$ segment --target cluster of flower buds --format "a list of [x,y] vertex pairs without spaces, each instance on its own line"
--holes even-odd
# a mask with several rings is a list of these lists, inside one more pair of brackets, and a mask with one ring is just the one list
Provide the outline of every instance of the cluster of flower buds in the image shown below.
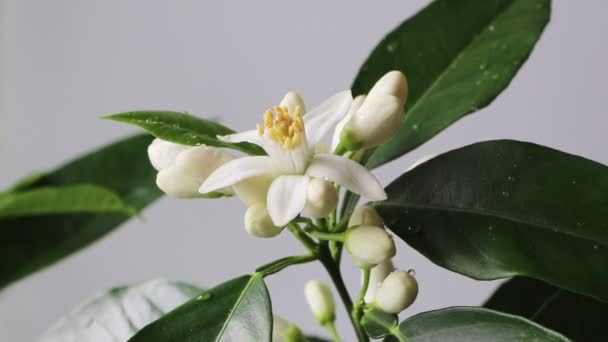
[[414,301],[418,292],[418,284],[412,273],[395,270],[391,259],[396,253],[394,243],[390,235],[385,231],[382,219],[375,209],[369,206],[361,206],[355,210],[349,222],[350,228],[346,231],[345,246],[349,253],[361,268],[371,268],[369,285],[365,294],[364,301],[387,313],[399,313],[411,305]]

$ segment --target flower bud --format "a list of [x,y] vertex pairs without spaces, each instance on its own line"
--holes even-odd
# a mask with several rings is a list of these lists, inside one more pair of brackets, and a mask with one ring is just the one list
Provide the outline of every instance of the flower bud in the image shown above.
[[399,71],[391,71],[378,80],[361,105],[352,116],[346,124],[340,135],[340,142],[348,149],[353,151],[378,145],[387,142],[399,129],[403,121],[403,109],[408,92],[407,81],[404,75]]
[[394,266],[390,258],[377,265],[371,269],[369,283],[367,290],[364,297],[364,301],[367,303],[373,302],[376,294],[377,290],[385,279],[390,273],[394,271]]
[[257,204],[266,205],[267,194],[269,187],[274,179],[275,178],[269,175],[261,175],[248,178],[233,185],[234,192],[238,196],[240,200],[248,206],[251,206]]
[[254,204],[247,209],[244,219],[245,223],[245,228],[248,233],[253,236],[265,238],[273,237],[279,234],[283,229],[282,227],[278,227],[273,223],[271,218],[269,215],[265,205],[258,204]]
[[[233,159],[231,155],[219,149],[205,146],[199,146],[185,149],[177,154],[172,164],[161,169],[157,175],[156,183],[159,188],[170,196],[181,198],[208,197],[216,197],[226,194],[232,194],[232,188],[224,188],[212,193],[204,194],[199,193],[198,189],[208,176],[220,166]],[[168,158],[162,162],[168,161]]]
[[307,340],[300,329],[294,324],[274,314],[273,319],[272,342],[303,342]]
[[368,225],[380,227],[384,227],[384,223],[381,217],[373,207],[366,205],[356,208],[352,214],[349,220],[348,225],[350,227],[362,225]]
[[162,170],[174,164],[177,156],[180,152],[184,151],[190,147],[166,141],[157,138],[152,141],[147,150],[149,159],[153,167],[158,171]]
[[382,228],[376,226],[366,225],[360,225],[346,231],[345,242],[345,247],[354,260],[358,263],[360,267],[370,268],[392,257],[396,254],[395,244],[391,236]]
[[397,314],[409,307],[416,299],[418,292],[418,284],[415,278],[408,272],[398,271],[394,271],[386,277],[376,292],[375,305],[384,312]]
[[300,107],[300,113],[302,114],[306,113],[304,103],[300,95],[293,91],[289,91],[285,96],[279,105],[282,107],[286,107],[288,108],[288,112],[293,115],[296,111],[296,108]]
[[315,318],[319,324],[323,326],[335,320],[335,308],[334,299],[330,289],[322,282],[315,280],[309,280],[305,286],[305,296],[308,304]]
[[333,184],[322,179],[316,178],[312,178],[309,183],[307,190],[307,196],[305,208],[303,210],[303,214],[306,216],[316,218],[322,218],[327,216],[337,207],[338,199],[338,194]]

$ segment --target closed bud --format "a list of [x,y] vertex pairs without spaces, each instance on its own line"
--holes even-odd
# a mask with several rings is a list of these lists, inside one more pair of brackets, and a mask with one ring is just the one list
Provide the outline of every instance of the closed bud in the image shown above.
[[[233,159],[231,155],[217,148],[202,146],[187,148],[176,154],[172,164],[167,165],[170,158],[168,158],[169,152],[165,153],[165,158],[161,164],[164,166],[157,175],[156,183],[159,188],[170,196],[181,198],[185,198],[206,197],[210,198],[217,197],[224,195],[230,195],[233,193],[232,188],[226,188],[207,194],[201,194],[198,190],[201,185],[212,172],[222,165]],[[158,155],[154,152],[149,155]],[[158,159],[155,163],[159,164]]]
[[385,312],[397,314],[409,307],[416,299],[418,292],[418,284],[413,275],[408,272],[398,271],[394,271],[386,277],[376,292],[375,303],[378,308]]
[[391,259],[387,259],[377,265],[371,269],[369,283],[367,290],[364,297],[364,301],[367,303],[373,303],[375,296],[377,290],[384,280],[390,273],[394,271],[394,266]]
[[346,231],[345,242],[345,248],[354,260],[358,263],[360,267],[366,268],[370,268],[392,257],[396,254],[395,244],[391,236],[382,228],[376,226],[366,225],[360,225]]
[[307,341],[301,330],[294,324],[274,314],[273,319],[272,342],[303,342]]
[[384,227],[384,223],[382,219],[378,213],[373,207],[366,205],[356,208],[352,214],[349,220],[348,225],[350,227],[362,225],[368,225],[380,227]]
[[177,156],[180,152],[184,151],[190,147],[166,141],[157,138],[152,141],[147,150],[149,159],[153,167],[158,171],[162,170],[174,164]]
[[333,184],[322,179],[316,178],[312,178],[309,183],[307,190],[307,196],[305,208],[303,210],[303,214],[306,216],[316,218],[322,218],[327,216],[337,207],[338,199],[338,194]]
[[267,195],[268,190],[275,177],[268,175],[261,175],[248,178],[233,185],[234,192],[238,196],[240,200],[248,206],[259,204],[262,205],[266,205]]
[[288,108],[288,112],[293,115],[296,111],[296,108],[300,107],[300,113],[303,114],[305,113],[305,108],[304,103],[300,95],[293,91],[289,91],[285,96],[279,105],[282,107],[286,107]]
[[309,280],[305,286],[305,297],[313,315],[319,324],[323,326],[335,320],[335,305],[333,296],[329,287],[320,281],[314,280]]
[[407,96],[408,89],[406,77],[399,71],[391,71],[378,80],[361,105],[347,122],[344,128],[341,132],[340,139],[341,144],[348,149],[354,151],[364,148],[368,148],[387,142],[399,129],[403,121],[403,109]]
[[279,234],[284,229],[275,225],[269,215],[265,205],[255,204],[248,208],[245,214],[245,228],[248,233],[253,236],[265,238],[273,237]]

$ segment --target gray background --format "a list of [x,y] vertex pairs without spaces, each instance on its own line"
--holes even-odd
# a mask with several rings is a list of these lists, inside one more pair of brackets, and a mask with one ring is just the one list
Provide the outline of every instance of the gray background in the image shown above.
[[[101,115],[135,109],[172,109],[220,119],[224,124],[239,130],[252,128],[265,108],[277,103],[287,90],[298,89],[310,106],[337,91],[348,87],[364,58],[385,33],[426,4],[423,0],[373,2],[329,1],[302,2],[276,1],[167,1],[1,0],[0,87],[0,187],[5,187],[31,171],[49,169],[71,157],[135,131],[131,127],[98,119]],[[28,341],[43,331],[46,326],[84,299],[107,287],[159,277],[186,280],[210,286],[252,270],[258,265],[302,249],[288,233],[269,241],[248,236],[242,228],[243,205],[237,199],[188,201],[164,198],[144,211],[144,220],[134,220],[92,246],[0,292],[0,341]],[[555,0],[552,21],[530,59],[508,89],[490,107],[464,119],[406,157],[377,170],[376,174],[387,183],[419,157],[432,152],[441,152],[481,140],[508,138],[532,141],[608,163],[604,134],[608,122],[605,109],[608,51],[605,18],[608,4],[601,0],[573,1]],[[477,282],[436,267],[400,242],[396,264],[402,269],[415,268],[421,289],[419,298],[408,314],[447,306],[480,304],[498,283]],[[268,280],[276,312],[298,323],[308,331],[322,333],[309,314],[302,295],[303,282],[311,278],[328,279],[317,264],[292,268]],[[343,270],[353,292],[358,284],[358,272],[347,257]],[[344,312],[339,313],[338,324],[345,337],[353,337]]]

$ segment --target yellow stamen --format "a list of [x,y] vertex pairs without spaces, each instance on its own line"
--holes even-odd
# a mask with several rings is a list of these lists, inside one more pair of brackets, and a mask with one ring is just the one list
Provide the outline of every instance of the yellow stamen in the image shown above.
[[303,140],[304,123],[303,121],[300,107],[296,107],[295,112],[291,116],[287,107],[275,106],[274,111],[268,110],[263,114],[264,121],[264,125],[257,125],[257,131],[260,136],[264,136],[265,133],[268,138],[281,145],[286,150],[294,149],[299,146],[300,146]]

